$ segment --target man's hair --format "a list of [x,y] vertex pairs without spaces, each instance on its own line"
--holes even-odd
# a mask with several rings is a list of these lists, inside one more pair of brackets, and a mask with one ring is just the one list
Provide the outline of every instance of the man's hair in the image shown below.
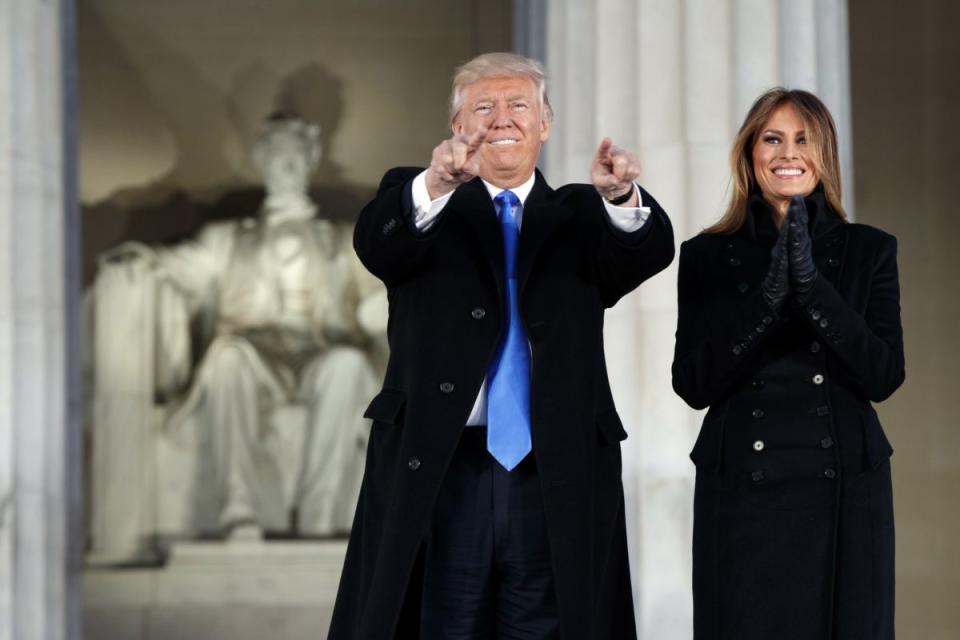
[[525,77],[533,81],[539,94],[541,114],[546,120],[551,121],[553,116],[546,89],[546,78],[542,65],[535,60],[511,53],[495,52],[480,55],[458,67],[455,71],[449,105],[449,117],[452,124],[463,106],[463,89],[468,85],[483,79],[505,77]]

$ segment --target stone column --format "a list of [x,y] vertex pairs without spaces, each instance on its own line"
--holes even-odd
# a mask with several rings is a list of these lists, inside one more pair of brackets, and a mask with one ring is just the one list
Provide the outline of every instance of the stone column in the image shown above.
[[81,481],[80,385],[76,375],[76,345],[79,231],[73,176],[73,68],[73,3],[69,0],[0,0],[0,640],[56,640],[79,637],[79,552],[83,537],[80,523]]
[[[589,162],[601,138],[609,135],[617,144],[638,151],[643,166],[641,181],[671,215],[678,244],[719,218],[729,193],[728,151],[749,105],[765,89],[780,84],[814,91],[824,99],[837,119],[847,194],[852,192],[846,9],[845,0],[599,0],[589,3],[572,0],[558,0],[548,4],[546,61],[556,119],[546,150],[549,180],[554,184],[589,181]],[[663,640],[691,638],[691,535],[694,468],[688,458],[702,418],[673,394],[670,373],[676,317],[676,261],[669,269],[643,285],[606,315],[607,359],[617,404],[630,436],[623,446],[625,497],[637,619],[642,637]]]

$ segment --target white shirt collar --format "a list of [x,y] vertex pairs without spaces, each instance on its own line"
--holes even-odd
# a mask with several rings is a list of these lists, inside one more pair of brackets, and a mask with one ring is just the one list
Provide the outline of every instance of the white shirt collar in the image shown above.
[[[524,183],[516,187],[508,189],[518,197],[521,205],[524,204],[532,189],[535,183],[536,171]],[[494,185],[482,179],[483,183],[492,199],[506,189]]]

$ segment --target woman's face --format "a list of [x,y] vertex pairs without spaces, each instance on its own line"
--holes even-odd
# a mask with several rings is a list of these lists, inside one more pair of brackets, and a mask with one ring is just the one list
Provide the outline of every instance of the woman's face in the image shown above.
[[797,195],[805,197],[813,192],[819,181],[807,141],[804,124],[794,106],[788,103],[776,109],[761,129],[752,151],[753,171],[765,200],[780,211],[785,211],[791,197]]

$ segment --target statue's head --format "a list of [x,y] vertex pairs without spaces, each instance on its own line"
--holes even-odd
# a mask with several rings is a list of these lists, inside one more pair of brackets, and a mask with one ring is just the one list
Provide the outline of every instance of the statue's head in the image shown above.
[[262,178],[269,193],[306,192],[311,175],[318,165],[321,156],[320,129],[318,125],[305,123],[298,115],[287,112],[278,112],[268,117],[253,147],[252,154],[253,165]]

